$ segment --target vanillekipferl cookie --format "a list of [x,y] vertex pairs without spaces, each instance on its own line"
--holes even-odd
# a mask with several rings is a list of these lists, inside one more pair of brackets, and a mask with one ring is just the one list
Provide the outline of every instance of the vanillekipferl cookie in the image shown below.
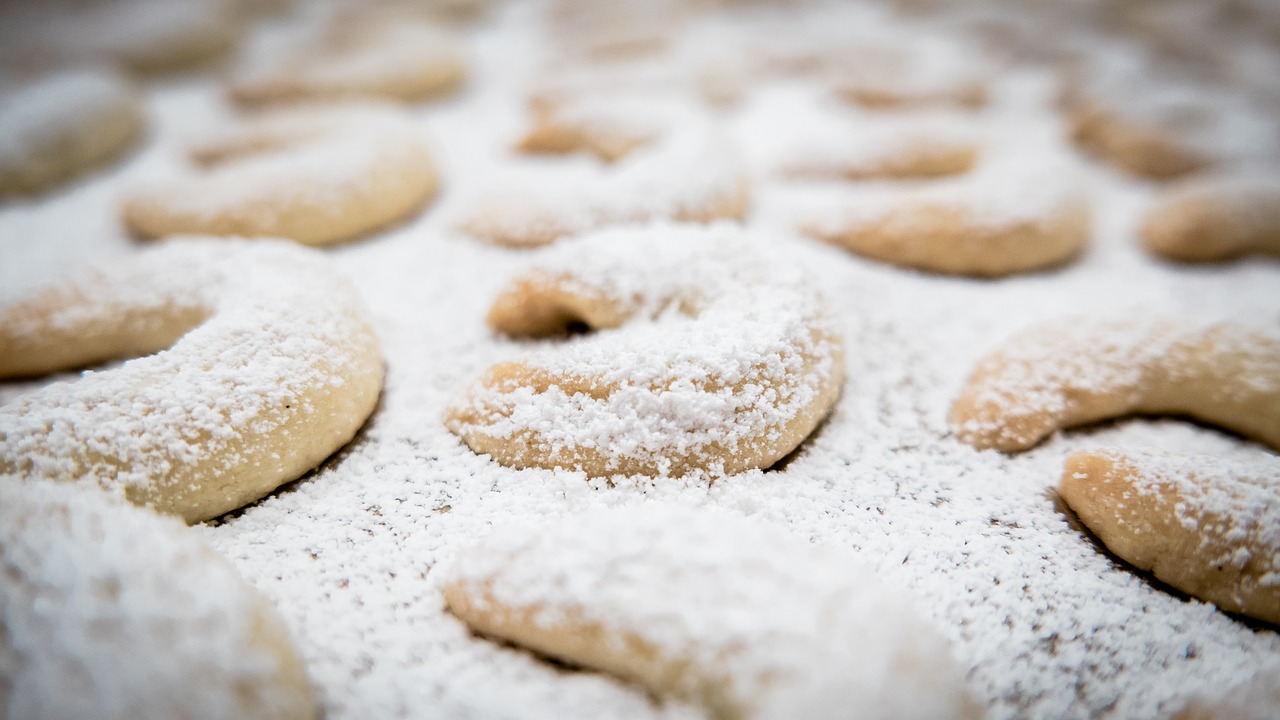
[[0,196],[39,193],[105,164],[126,152],[141,136],[146,123],[143,99],[132,84],[116,73],[99,69],[83,69],[54,73],[4,93],[0,98]]
[[427,140],[408,114],[396,107],[368,104],[302,106],[268,112],[238,121],[224,132],[192,145],[190,155],[203,168],[196,173],[136,189],[124,198],[121,213],[126,227],[139,238],[154,238],[177,234],[283,237],[308,245],[329,245],[351,240],[411,217],[434,197],[439,181]]
[[909,185],[880,185],[850,189],[837,201],[815,208],[806,208],[799,222],[801,232],[864,257],[929,272],[982,277],[999,277],[1045,269],[1063,264],[1078,255],[1089,241],[1091,220],[1088,203],[1072,164],[1052,154],[1010,147],[991,153],[970,173]]
[[1223,171],[1187,178],[1162,189],[1144,215],[1140,229],[1140,237],[1147,250],[1161,257],[1184,262],[1214,262],[1253,254],[1280,256],[1280,173],[1256,171]]
[[834,85],[838,96],[850,102],[869,109],[896,111],[929,107],[979,108],[989,101],[988,85],[992,74],[988,59],[966,46],[942,37],[918,33],[909,38],[894,38],[892,33],[878,33],[873,36],[856,39],[839,51],[839,71],[835,74]]
[[748,202],[748,180],[735,152],[706,110],[678,103],[656,102],[648,98],[607,95],[602,98],[565,100],[545,104],[536,112],[535,126],[518,145],[525,152],[590,153],[612,164],[602,167],[538,168],[542,172],[499,182],[473,197],[456,224],[461,232],[494,244],[516,247],[538,246],[607,226],[663,221],[703,222],[744,217]]
[[249,585],[196,533],[176,520],[125,504],[95,488],[0,475],[0,566],[5,571],[0,593],[0,716],[8,718],[93,718],[103,720],[224,720],[229,717],[262,720],[307,720],[317,717],[317,704],[299,654],[269,600]]
[[100,485],[134,502],[194,522],[215,517],[253,501],[309,471],[353,438],[375,407],[383,380],[383,364],[369,314],[351,283],[321,254],[279,240],[177,239],[108,266],[67,279],[0,308],[0,376],[32,375],[81,367],[116,358],[134,358],[117,367],[85,373],[77,380],[46,385],[0,407],[0,472],[35,478]]
[[877,113],[855,113],[827,116],[824,112],[792,119],[796,113],[787,107],[788,118],[786,136],[774,140],[766,161],[773,173],[787,178],[865,180],[941,178],[971,171],[980,161],[984,139],[971,118],[956,113],[924,112],[890,116]]
[[1280,149],[1279,128],[1271,114],[1216,86],[1151,81],[1158,70],[1147,68],[1134,71],[1106,70],[1104,78],[1083,81],[1069,89],[1064,103],[1075,142],[1093,156],[1136,175],[1159,179],[1172,178],[1212,168],[1220,168],[1243,161],[1274,157]]
[[467,70],[459,43],[447,32],[429,22],[394,11],[394,7],[371,5],[340,8],[291,45],[266,48],[260,56],[248,59],[232,74],[227,92],[235,102],[248,106],[287,103],[366,99],[413,103],[445,96],[459,88]]
[[843,343],[822,297],[799,269],[770,254],[765,244],[729,226],[654,226],[603,231],[552,249],[511,282],[490,307],[488,322],[497,331],[517,337],[553,337],[580,323],[596,332],[490,368],[447,410],[446,424],[472,448],[507,466],[576,469],[592,476],[629,475],[676,476],[694,473],[717,476],[770,466],[797,447],[830,411],[844,382]]
[[905,593],[891,588],[851,556],[812,544],[769,524],[716,509],[660,504],[594,509],[534,526],[502,527],[474,546],[462,549],[443,572],[444,593],[449,609],[475,631],[585,668],[603,671],[638,684],[660,697],[693,702],[718,720],[817,720],[837,717],[958,719],[983,717],[941,635],[913,610]]
[[16,66],[31,63],[37,66],[78,64],[120,67],[137,74],[153,74],[188,70],[217,59],[233,49],[242,29],[235,0],[98,0],[87,2],[51,0],[43,3],[10,4],[0,28],[0,55],[11,58]]
[[1280,449],[1280,330],[1267,325],[1170,317],[1093,318],[1072,317],[1042,323],[1017,333],[978,362],[951,409],[950,424],[961,440],[977,448],[1014,452],[1031,448],[1058,430],[1133,414],[1183,415],[1220,426]]
[[1067,458],[1057,491],[1079,518],[1112,552],[1138,568],[1151,571],[1161,581],[1229,612],[1241,613],[1274,624],[1280,624],[1280,459],[1266,454],[1251,462],[1229,461],[1219,457],[1139,450],[1099,450],[1076,452]]

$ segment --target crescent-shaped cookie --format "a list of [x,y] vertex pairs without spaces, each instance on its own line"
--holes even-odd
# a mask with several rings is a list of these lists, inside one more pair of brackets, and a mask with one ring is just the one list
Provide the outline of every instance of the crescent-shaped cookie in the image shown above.
[[276,110],[240,121],[224,133],[192,146],[192,159],[205,167],[197,173],[136,190],[124,198],[121,213],[128,230],[140,238],[155,238],[178,234],[284,237],[308,245],[327,245],[348,241],[410,217],[422,209],[436,193],[439,181],[427,140],[406,113],[396,108],[369,104],[352,106],[315,106]]
[[382,383],[383,365],[369,314],[350,282],[320,253],[277,241],[184,239],[171,241],[106,268],[61,282],[0,309],[0,376],[30,375],[84,366],[115,358],[137,357],[120,366],[85,374],[77,380],[44,386],[0,407],[0,472],[70,482],[94,483],[121,493],[131,501],[194,522],[215,517],[253,501],[312,469],[352,438],[375,407]]
[[719,510],[653,504],[587,511],[534,527],[507,527],[460,553],[445,572],[444,593],[449,609],[475,631],[573,664],[610,673],[659,695],[694,702],[719,720],[803,720],[854,716],[868,720],[983,717],[966,688],[943,638],[912,610],[904,593],[893,591],[854,558],[815,546],[776,527]]
[[1066,461],[1058,492],[1085,525],[1116,555],[1142,570],[1151,570],[1159,580],[1227,611],[1241,613],[1271,623],[1280,623],[1280,459],[1268,455],[1253,463],[1233,463],[1216,457],[1179,455],[1171,453],[1103,450],[1075,452]]
[[692,473],[721,475],[770,466],[794,449],[826,416],[838,396],[843,379],[842,341],[819,294],[803,279],[745,235],[726,226],[704,227],[656,226],[599,232],[555,250],[511,282],[493,303],[488,317],[491,327],[510,336],[551,337],[578,323],[598,332],[556,348],[492,366],[447,412],[446,424],[473,449],[511,467],[567,468],[595,476],[626,475],[675,476]]
[[853,190],[840,202],[819,210],[800,222],[800,232],[869,258],[929,272],[982,277],[999,277],[1062,265],[1080,253],[1089,240],[1091,219],[1087,200],[1069,167],[1047,158],[1033,163],[1019,156],[1007,156],[982,164],[971,173],[908,187],[886,186]]
[[748,206],[747,176],[720,129],[704,114],[693,110],[673,111],[670,106],[642,98],[614,98],[605,103],[560,103],[540,111],[536,126],[519,145],[526,152],[590,152],[613,164],[603,168],[556,168],[564,174],[545,173],[491,189],[475,197],[457,222],[460,232],[485,241],[510,247],[532,247],[609,226],[664,221],[708,223],[717,220],[743,218]]
[[960,439],[978,448],[1014,452],[1028,449],[1058,430],[1137,413],[1184,415],[1229,429],[1280,449],[1280,332],[1276,328],[1233,322],[1199,322],[1168,317],[1107,319],[1077,317],[1048,322],[1020,332],[979,361],[952,407],[949,421]]
[[0,101],[0,196],[41,192],[110,161],[123,153],[137,142],[146,123],[142,98],[135,88],[116,73],[103,70],[74,70],[54,74],[5,95]]
[[266,104],[363,99],[377,99],[409,103],[438,98],[456,91],[466,73],[462,52],[454,38],[434,25],[372,6],[337,13],[297,46],[272,53],[257,62],[247,63],[234,73],[227,89],[232,100],[251,107]]
[[95,489],[0,475],[0,618],[0,716],[15,718],[93,718],[97,720],[226,720],[306,720],[317,716],[316,704],[302,662],[283,623],[268,600],[249,585],[198,534],[174,520],[124,504]]

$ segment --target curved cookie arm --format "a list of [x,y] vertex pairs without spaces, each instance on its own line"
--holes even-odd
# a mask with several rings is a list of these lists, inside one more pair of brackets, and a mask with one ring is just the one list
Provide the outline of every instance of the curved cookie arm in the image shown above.
[[1059,430],[1135,413],[1186,415],[1233,430],[1280,449],[1280,334],[1269,328],[1233,323],[1199,324],[1171,319],[1141,320],[1106,320],[1075,318],[1036,326],[1015,335],[1001,347],[979,361],[952,408],[949,421],[961,440],[978,448],[1014,452],[1027,449]]
[[1280,623],[1280,462],[1271,457],[1254,467],[1236,468],[1218,458],[1202,458],[1109,451],[1074,452],[1066,461],[1058,492],[1085,525],[1099,537],[1113,553],[1142,570],[1150,570],[1163,582],[1230,612],[1238,612],[1272,623]]
[[[77,332],[87,332],[99,354],[115,355],[179,337],[171,348],[101,372],[88,372],[75,382],[47,385],[0,408],[0,471],[55,480],[94,483],[122,493],[132,501],[194,522],[214,517],[251,502],[312,469],[353,437],[374,408],[382,385],[383,365],[370,319],[354,288],[321,256],[295,246],[272,241],[181,240],[138,255],[110,270],[76,279],[38,298],[51,303],[41,315],[6,314],[5,320],[36,339],[26,349],[37,362],[42,350],[60,363],[76,356]],[[122,332],[116,337],[96,326],[104,310],[124,309],[126,320],[106,325]],[[40,331],[51,318],[60,330],[47,335]],[[169,308],[163,301],[174,296],[183,300]],[[107,298],[105,306],[90,301]]]
[[302,720],[317,717],[317,707],[303,664],[284,624],[268,600],[251,587],[198,534],[175,521],[125,505],[94,489],[0,476],[0,593],[0,657],[4,657],[4,708],[23,717],[129,719],[144,718]]
[[[686,110],[680,116],[688,119],[674,127],[622,124],[621,129],[607,122],[601,128],[578,117],[572,135],[557,134],[556,148],[575,150],[622,143],[631,149],[619,161],[607,167],[558,168],[561,173],[536,179],[526,177],[487,188],[472,198],[455,221],[458,231],[482,241],[510,247],[533,247],[611,226],[670,221],[704,223],[725,219],[742,219],[749,204],[748,178],[735,149],[725,140],[724,133],[704,114]],[[609,108],[606,119],[613,120],[616,111]],[[629,99],[643,107],[649,101]],[[650,141],[640,143],[639,136],[650,136]]]
[[969,695],[943,641],[904,601],[851,558],[813,546],[775,527],[718,510],[647,503],[636,507],[596,509],[540,527],[510,527],[463,551],[445,571],[444,593],[449,609],[474,630],[577,665],[608,672],[657,694],[702,704],[715,718],[727,720],[842,717],[855,707],[864,718],[979,718],[982,714]]
[[1140,230],[1143,245],[1151,252],[1170,259],[1187,262],[1212,262],[1253,254],[1280,256],[1280,176],[1250,175],[1220,175],[1192,178],[1164,190],[1144,216]]

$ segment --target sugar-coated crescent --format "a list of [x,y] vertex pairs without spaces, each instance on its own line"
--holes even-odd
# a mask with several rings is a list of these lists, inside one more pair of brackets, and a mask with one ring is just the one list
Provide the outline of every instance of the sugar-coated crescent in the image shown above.
[[125,364],[40,388],[0,407],[0,473],[102,485],[133,501],[193,522],[215,517],[253,501],[314,468],[353,437],[375,407],[383,381],[383,364],[369,314],[350,282],[320,253],[279,241],[184,239],[168,242],[111,266],[58,283],[0,309],[0,376],[29,375],[76,368],[115,358],[137,357]]

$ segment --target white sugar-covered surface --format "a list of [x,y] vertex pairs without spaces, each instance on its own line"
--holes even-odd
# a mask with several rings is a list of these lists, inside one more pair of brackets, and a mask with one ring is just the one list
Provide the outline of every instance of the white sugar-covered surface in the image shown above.
[[[252,507],[198,530],[276,604],[294,634],[329,718],[605,718],[698,717],[692,708],[658,704],[641,691],[603,676],[552,665],[521,651],[476,638],[445,611],[435,567],[497,526],[575,513],[586,507],[664,500],[729,508],[781,524],[803,537],[847,547],[888,582],[900,584],[952,645],[975,694],[997,718],[1160,718],[1194,695],[1228,686],[1280,652],[1276,629],[1247,623],[1171,592],[1107,555],[1072,522],[1053,495],[1064,457],[1073,450],[1107,445],[1168,447],[1248,462],[1269,451],[1207,428],[1172,419],[1137,419],[1061,434],[1021,456],[975,451],[950,436],[945,415],[974,361],[1021,327],[1061,315],[1133,311],[1230,317],[1280,323],[1280,262],[1263,258],[1205,267],[1175,266],[1144,255],[1134,229],[1155,188],[1078,157],[1095,214],[1094,237],[1084,257],[1061,270],[991,282],[928,276],[877,264],[797,237],[790,226],[798,204],[850,186],[774,181],[758,165],[750,228],[774,234],[778,254],[812,262],[815,282],[828,291],[847,335],[847,382],[832,417],[781,467],[706,482],[680,479],[591,481],[570,472],[512,471],[470,451],[442,425],[443,409],[484,367],[531,344],[497,337],[484,327],[483,313],[504,282],[532,262],[529,253],[489,247],[458,235],[451,222],[459,200],[514,163],[506,153],[527,124],[522,97],[539,79],[536,3],[515,3],[498,8],[467,40],[474,74],[463,95],[415,111],[439,156],[446,188],[438,202],[410,224],[328,252],[356,282],[374,314],[389,370],[382,402],[362,434],[320,469]],[[50,280],[74,266],[139,250],[120,230],[115,210],[124,191],[172,171],[193,125],[225,114],[220,90],[209,77],[193,76],[149,85],[154,130],[148,146],[119,165],[43,198],[0,205],[0,300]],[[786,132],[785,124],[747,122],[780,93],[828,97],[801,78],[764,79],[738,108],[716,110],[742,146],[757,147]],[[1027,70],[1002,74],[995,95],[1002,122],[1053,123],[1047,76]],[[0,383],[3,402],[49,380]]]

